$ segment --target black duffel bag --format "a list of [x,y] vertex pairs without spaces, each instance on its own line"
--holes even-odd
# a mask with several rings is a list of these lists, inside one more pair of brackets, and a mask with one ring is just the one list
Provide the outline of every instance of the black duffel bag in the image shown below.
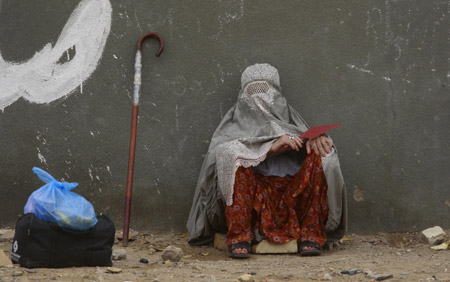
[[11,258],[14,263],[20,263],[21,267],[32,268],[43,267],[50,268],[54,268],[78,266],[112,266],[111,256],[112,252],[112,245],[114,244],[115,228],[111,219],[105,215],[98,216],[98,223],[93,227],[85,231],[77,231],[61,228],[58,224],[40,220],[31,213],[27,213],[18,219],[16,226],[12,249]]

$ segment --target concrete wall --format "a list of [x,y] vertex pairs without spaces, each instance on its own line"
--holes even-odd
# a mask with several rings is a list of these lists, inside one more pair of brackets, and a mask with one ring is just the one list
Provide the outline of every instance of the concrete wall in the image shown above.
[[259,62],[269,62],[279,69],[284,95],[312,126],[338,122],[345,124],[331,134],[338,147],[348,191],[350,228],[351,232],[410,231],[439,224],[450,228],[449,167],[450,129],[450,2],[438,0],[361,1],[357,0],[321,1],[223,1],[173,1],[91,0],[77,1],[43,0],[2,0],[0,4],[0,197],[0,225],[13,225],[31,192],[43,185],[31,171],[33,165],[45,169],[57,178],[81,183],[74,191],[91,200],[97,211],[111,214],[119,229],[122,225],[128,154],[135,47],[137,39],[145,32],[158,32],[165,38],[166,48],[160,58],[153,56],[158,47],[155,40],[146,41],[143,48],[143,81],[138,132],[131,226],[139,229],[183,230],[190,207],[198,173],[212,133],[224,114],[235,103],[240,83],[240,75],[247,65]]

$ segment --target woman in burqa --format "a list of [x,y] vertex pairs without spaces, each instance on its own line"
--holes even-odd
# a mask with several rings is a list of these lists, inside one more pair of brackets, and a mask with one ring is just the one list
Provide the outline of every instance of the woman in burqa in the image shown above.
[[327,240],[338,240],[344,235],[347,225],[347,213],[345,187],[340,168],[336,149],[328,136],[323,135],[311,140],[302,140],[298,136],[309,128],[298,112],[290,106],[280,92],[280,81],[277,69],[268,64],[255,64],[247,68],[243,73],[241,79],[241,89],[236,103],[227,113],[214,133],[200,173],[187,225],[190,236],[189,241],[190,245],[200,245],[212,242],[215,232],[226,233],[229,256],[236,258],[245,258],[249,256],[251,242],[257,242],[264,238],[272,243],[285,243],[291,240],[297,240],[299,244],[299,254],[304,255],[320,255],[322,248]]

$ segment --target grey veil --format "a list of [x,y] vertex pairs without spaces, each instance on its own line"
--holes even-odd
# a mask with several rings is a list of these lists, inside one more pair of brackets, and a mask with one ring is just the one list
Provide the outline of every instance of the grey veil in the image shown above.
[[[289,106],[279,90],[280,85],[278,71],[273,67],[267,64],[256,64],[249,67],[243,72],[241,80],[242,87],[236,103],[226,114],[214,133],[199,176],[192,205],[187,224],[187,228],[190,236],[188,241],[192,245],[200,245],[210,242],[213,238],[215,232],[226,232],[225,207],[232,204],[234,177],[236,171],[239,166],[254,167],[265,161],[266,155],[274,141],[279,137],[286,134],[297,135],[307,130],[307,125],[296,110]],[[329,213],[325,228],[329,239],[334,240],[341,238],[345,232],[347,225],[347,211],[345,186],[341,172],[336,150],[334,148],[333,152],[322,158],[322,162],[328,186]],[[289,151],[289,154],[299,154],[294,151]],[[280,154],[279,159],[284,158]]]

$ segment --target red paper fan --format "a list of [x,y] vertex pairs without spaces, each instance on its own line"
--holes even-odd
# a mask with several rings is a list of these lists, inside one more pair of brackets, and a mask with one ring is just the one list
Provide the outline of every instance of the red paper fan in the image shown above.
[[332,124],[330,125],[314,126],[300,135],[299,137],[303,139],[313,139],[321,135],[334,128],[341,126],[343,124]]

